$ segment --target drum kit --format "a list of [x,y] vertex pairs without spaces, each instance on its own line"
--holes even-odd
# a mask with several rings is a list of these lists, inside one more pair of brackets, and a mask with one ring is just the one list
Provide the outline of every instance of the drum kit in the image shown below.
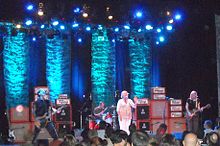
[[99,123],[102,121],[107,122],[105,123],[109,124],[113,126],[113,129],[116,125],[116,121],[117,117],[116,112],[116,106],[112,105],[113,106],[106,107],[103,114],[101,114],[101,118],[98,118],[93,115],[90,115],[87,117],[89,125],[89,129],[98,129],[99,127]]

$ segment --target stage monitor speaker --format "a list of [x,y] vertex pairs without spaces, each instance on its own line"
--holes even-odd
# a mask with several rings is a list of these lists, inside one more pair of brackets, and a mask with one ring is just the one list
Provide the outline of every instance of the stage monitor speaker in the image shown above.
[[149,118],[149,105],[147,104],[138,104],[136,110],[136,119],[139,120],[148,120]]
[[170,134],[174,133],[178,133],[186,131],[186,119],[184,118],[170,118],[169,121],[168,127],[169,133],[172,133]]
[[62,122],[58,123],[57,121],[56,126],[58,133],[59,137],[63,138],[65,135],[71,133],[72,127],[72,123],[70,122]]
[[17,143],[23,143],[27,141],[31,141],[32,139],[33,132],[33,128],[31,122],[25,122],[21,123],[12,123],[10,124],[9,135],[10,139],[12,137],[14,137],[14,142]]
[[168,101],[164,100],[151,100],[150,105],[150,117],[153,118],[168,118],[169,114],[169,106]]
[[61,110],[60,112],[55,114],[55,121],[58,122],[68,122],[72,121],[72,110],[71,105],[68,105],[62,109]]
[[[164,121],[164,119],[151,119],[151,130],[153,133],[154,134],[155,134],[157,129],[158,129],[161,124],[166,124],[168,126],[168,121],[167,117]],[[166,133],[168,133],[168,128],[167,126],[167,130]]]
[[138,120],[137,123],[137,129],[143,131],[150,131],[150,124],[149,120]]
[[21,106],[23,105],[17,105],[19,106],[10,109],[10,122],[28,122],[29,120],[29,108],[27,107]]

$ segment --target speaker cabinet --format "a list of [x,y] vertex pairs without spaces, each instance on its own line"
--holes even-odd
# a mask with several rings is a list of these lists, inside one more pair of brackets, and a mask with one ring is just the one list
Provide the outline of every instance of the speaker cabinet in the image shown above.
[[150,131],[150,121],[148,120],[138,120],[137,123],[137,129],[139,130],[146,131]]
[[9,137],[14,137],[14,142],[17,143],[23,143],[30,140],[31,142],[33,133],[33,128],[31,122],[24,122],[22,123],[11,123],[10,126],[9,133]]
[[72,121],[72,110],[71,105],[67,105],[66,107],[62,108],[60,112],[55,114],[55,121],[58,122],[68,122]]
[[150,117],[153,118],[168,118],[169,114],[169,105],[167,101],[165,100],[151,100],[150,105]]
[[169,121],[168,127],[169,133],[180,133],[185,131],[186,129],[186,119],[184,118],[170,118]]
[[28,122],[29,120],[29,109],[28,107],[24,107],[21,105],[16,106],[18,107],[12,108],[10,110],[10,122],[14,122],[12,123],[19,122]]
[[62,122],[58,123],[57,121],[56,126],[58,133],[59,137],[63,138],[64,136],[65,135],[71,132],[72,128],[72,122]]
[[136,110],[136,119],[139,120],[148,120],[149,118],[149,105],[147,104],[138,104]]
[[[151,131],[155,134],[157,130],[161,124],[166,124],[168,127],[168,120],[167,117],[164,121],[164,119],[151,119]],[[167,134],[168,132],[168,128],[166,132]]]

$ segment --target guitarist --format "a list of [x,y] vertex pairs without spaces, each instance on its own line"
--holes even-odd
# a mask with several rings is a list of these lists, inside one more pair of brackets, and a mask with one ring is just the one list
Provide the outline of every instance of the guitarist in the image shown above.
[[197,134],[198,134],[200,122],[199,124],[199,118],[198,111],[201,112],[203,111],[203,108],[200,107],[200,99],[199,99],[196,91],[192,91],[190,94],[189,98],[187,99],[185,107],[186,109],[187,119],[186,117],[187,127],[187,131],[193,132]]
[[49,133],[54,140],[58,139],[58,135],[56,130],[54,124],[48,117],[50,117],[52,110],[52,109],[51,105],[50,100],[47,99],[47,94],[45,90],[41,89],[40,89],[37,94],[38,96],[35,102],[34,103],[34,109],[35,125],[34,135],[33,138],[32,143],[36,143],[36,139],[41,130],[41,128],[46,128]]

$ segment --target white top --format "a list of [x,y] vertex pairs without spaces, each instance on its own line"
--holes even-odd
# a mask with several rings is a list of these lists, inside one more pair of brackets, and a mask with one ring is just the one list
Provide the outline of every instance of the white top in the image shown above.
[[133,108],[131,107],[136,108],[136,106],[132,100],[131,99],[127,99],[127,102],[124,101],[124,99],[120,99],[117,104],[117,108],[116,110],[119,116],[123,118],[124,119],[131,119],[132,117],[132,113],[131,108]]

